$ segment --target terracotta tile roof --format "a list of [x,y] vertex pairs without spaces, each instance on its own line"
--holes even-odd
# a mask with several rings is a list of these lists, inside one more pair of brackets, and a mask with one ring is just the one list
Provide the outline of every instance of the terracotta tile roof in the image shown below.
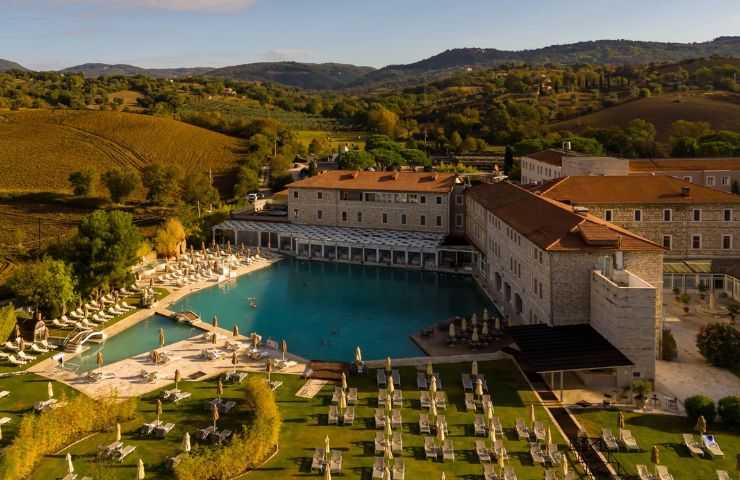
[[556,166],[562,166],[562,158],[565,156],[584,156],[583,154],[569,150],[567,151],[560,149],[548,149],[542,151],[524,155],[524,157],[536,160]]
[[740,158],[736,157],[728,157],[726,158],[701,158],[679,159],[639,159],[630,161],[630,171],[637,173],[656,171],[691,171],[714,170],[740,170]]
[[[560,202],[575,205],[606,204],[740,204],[740,196],[689,182],[669,176],[658,175],[650,176],[577,176],[560,178],[541,185],[529,187],[530,191]],[[688,188],[688,196],[681,192],[683,188]]]
[[550,251],[584,251],[601,250],[646,251],[663,252],[662,247],[616,225],[604,221],[591,215],[576,213],[573,207],[534,194],[518,186],[508,183],[478,185],[468,189],[467,194],[519,233],[541,248]]
[[320,174],[289,184],[286,188],[361,190],[381,191],[410,192],[450,193],[456,182],[456,175],[452,173],[418,172],[376,172],[335,170],[321,172]]

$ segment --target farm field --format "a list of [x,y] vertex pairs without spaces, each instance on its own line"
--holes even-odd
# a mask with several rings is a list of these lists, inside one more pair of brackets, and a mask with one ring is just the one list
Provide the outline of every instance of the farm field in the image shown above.
[[605,128],[620,126],[624,126],[630,121],[637,118],[644,119],[654,124],[657,131],[657,140],[662,142],[669,141],[671,125],[675,121],[680,120],[708,122],[715,129],[740,130],[740,104],[737,96],[728,94],[668,94],[629,102],[570,120],[551,125],[552,130],[560,130],[581,131],[588,127]]
[[0,148],[3,152],[0,162],[0,170],[6,173],[0,177],[0,191],[68,191],[67,178],[71,172],[87,167],[102,172],[112,167],[127,167],[140,168],[151,163],[176,163],[186,171],[206,171],[212,169],[215,176],[230,171],[239,157],[240,140],[170,119],[128,113],[84,111],[41,111],[8,112],[0,114]]
[[365,142],[366,132],[356,131],[342,131],[312,130],[303,130],[296,132],[299,142],[308,147],[313,140],[317,138],[328,138],[331,144],[332,150],[336,151],[337,148],[347,144],[356,146],[360,149],[365,149]]

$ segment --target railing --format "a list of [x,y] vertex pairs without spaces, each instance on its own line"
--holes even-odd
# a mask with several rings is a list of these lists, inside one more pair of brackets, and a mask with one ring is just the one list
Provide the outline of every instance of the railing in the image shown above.
[[663,286],[665,290],[672,291],[677,288],[680,292],[690,292],[694,293],[703,290],[709,292],[718,292],[723,293],[735,301],[740,301],[740,279],[728,274],[720,273],[664,273],[663,278]]

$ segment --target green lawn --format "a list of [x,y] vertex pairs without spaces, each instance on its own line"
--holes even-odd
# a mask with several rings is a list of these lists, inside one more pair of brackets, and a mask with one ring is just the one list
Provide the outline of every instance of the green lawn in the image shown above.
[[[0,378],[0,391],[5,390],[12,392],[9,396],[0,400],[0,417],[11,417],[11,422],[2,426],[2,440],[0,440],[0,447],[5,447],[14,438],[23,415],[28,414],[33,415],[33,406],[36,401],[46,400],[48,398],[47,389],[48,380],[40,376],[29,374],[21,374]],[[71,398],[79,393],[77,391],[61,383],[52,382],[55,397],[59,399]]]
[[[270,480],[308,476],[313,448],[323,446],[323,438],[329,434],[333,448],[344,452],[343,478],[359,479],[368,477],[373,460],[373,441],[376,431],[371,422],[376,403],[377,392],[373,375],[362,377],[350,377],[349,384],[360,389],[360,398],[355,425],[351,427],[326,426],[326,415],[333,386],[327,386],[312,400],[296,398],[295,393],[305,381],[297,377],[273,375],[285,383],[278,391],[278,400],[283,420],[279,455],[260,469],[250,473],[249,478]],[[156,392],[143,398],[140,405],[140,417],[123,426],[125,444],[137,445],[137,450],[119,466],[95,461],[96,446],[111,443],[114,432],[99,434],[70,448],[77,472],[98,479],[129,479],[134,477],[136,463],[141,456],[147,467],[147,479],[171,478],[162,465],[166,457],[177,454],[184,431],[192,432],[209,424],[210,414],[203,407],[203,402],[215,396],[215,382],[209,381],[196,383],[182,382],[180,388],[193,393],[193,397],[177,406],[165,404],[164,420],[176,423],[178,427],[164,440],[138,440],[134,432],[142,422],[154,418]],[[456,461],[443,463],[423,460],[423,437],[417,434],[417,421],[420,413],[414,368],[400,369],[405,396],[403,436],[407,478],[416,479],[429,475],[437,479],[444,470],[448,479],[482,475],[482,468],[474,454],[473,414],[465,412],[459,375],[469,364],[436,366],[442,376],[443,390],[447,392],[451,404],[445,412],[456,451]],[[479,370],[487,375],[494,401],[495,414],[501,417],[506,431],[506,444],[514,466],[521,480],[540,480],[544,474],[542,468],[531,466],[526,442],[515,440],[512,428],[516,417],[527,418],[527,408],[535,397],[510,361],[482,363]],[[226,386],[225,397],[239,402],[238,408],[218,422],[223,428],[238,429],[247,416],[243,404],[243,386]],[[64,455],[48,457],[35,471],[31,479],[44,480],[62,476],[64,465]],[[542,408],[538,406],[537,417],[547,422],[548,418]],[[553,428],[553,438],[564,448],[559,433]]]
[[[694,424],[684,417],[666,415],[625,413],[625,427],[631,431],[644,451],[637,453],[621,453],[612,454],[612,458],[622,466],[628,474],[635,475],[635,464],[645,464],[652,470],[650,451],[653,445],[659,445],[662,465],[666,465],[676,480],[716,480],[715,470],[719,469],[726,470],[732,474],[735,470],[736,455],[740,452],[740,436],[734,433],[714,429],[710,426],[710,432],[716,435],[721,448],[725,454],[724,459],[711,460],[691,457],[682,443],[681,433],[692,433]],[[576,417],[591,436],[600,436],[601,428],[611,428],[615,435],[617,434],[617,411],[596,410],[577,413]]]

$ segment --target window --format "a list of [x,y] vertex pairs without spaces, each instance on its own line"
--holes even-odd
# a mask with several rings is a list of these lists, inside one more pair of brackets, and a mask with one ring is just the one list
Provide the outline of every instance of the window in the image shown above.
[[604,218],[606,221],[611,222],[613,221],[613,211],[611,210],[605,210],[604,214]]
[[662,244],[664,249],[671,250],[672,246],[672,239],[671,235],[664,235]]
[[732,220],[732,210],[730,209],[725,209],[724,212],[724,221],[727,222],[731,222]]
[[663,221],[666,222],[671,222],[672,220],[672,210],[670,209],[664,209],[663,212]]
[[318,200],[322,200],[323,198],[323,192],[317,192],[317,198]]
[[456,204],[460,206],[463,205],[463,195],[456,195]]
[[323,213],[322,210],[318,210],[317,213],[317,217],[320,221],[322,218]]
[[436,196],[436,203],[437,205],[441,205],[442,203],[442,197],[440,196]]
[[345,222],[347,221],[347,212],[345,211],[343,211],[341,217],[342,217],[342,221]]
[[406,216],[406,214],[402,214],[401,217],[401,223],[402,225],[406,225],[407,221]]
[[463,215],[461,214],[456,214],[455,218],[456,224],[457,227],[461,228],[463,225]]
[[382,222],[383,224],[387,224],[388,222],[387,215],[388,214],[384,213],[382,215]]
[[362,222],[362,212],[358,212],[357,215],[357,222],[360,223]]
[[724,186],[726,186],[730,184],[730,177],[728,176],[722,176],[721,179],[721,184]]
[[293,197],[294,199],[298,199],[299,197],[299,192],[296,190],[294,190],[293,193]]
[[421,204],[425,204],[426,202],[426,195],[420,195],[420,202]]
[[707,176],[706,179],[706,185],[709,186],[715,186],[715,177],[713,176]]
[[420,218],[420,225],[422,226],[426,225],[426,220],[424,215],[421,215]]
[[299,213],[298,209],[294,209],[293,212],[293,214],[294,218],[298,218],[299,214]]
[[701,235],[692,235],[691,244],[691,248],[694,249],[701,249],[702,240]]
[[732,235],[728,234],[724,234],[726,235],[722,235],[722,248],[726,250],[732,249]]
[[693,183],[693,178],[690,176],[685,176],[684,175],[683,180],[689,183]]
[[634,221],[639,222],[643,221],[642,220],[642,212],[640,209],[636,209],[635,211],[634,209]]
[[693,209],[692,212],[692,220],[695,222],[700,222],[701,220],[701,210],[699,209]]
[[442,225],[442,218],[441,216],[437,216],[436,219],[436,226],[441,227]]

